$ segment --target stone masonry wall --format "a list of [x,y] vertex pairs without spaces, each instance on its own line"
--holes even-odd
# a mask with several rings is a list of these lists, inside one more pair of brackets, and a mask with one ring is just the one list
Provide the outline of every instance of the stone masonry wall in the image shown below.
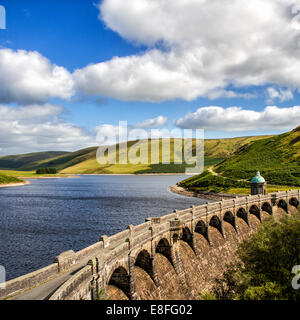
[[296,212],[299,206],[300,190],[262,195],[250,196],[224,200],[174,212],[162,217],[147,218],[144,224],[137,226],[129,226],[126,230],[110,237],[102,236],[99,242],[78,252],[68,251],[59,255],[51,266],[8,282],[5,290],[0,290],[0,299],[20,291],[30,288],[46,281],[77,266],[84,265],[71,278],[58,288],[51,298],[53,300],[64,300],[95,299],[100,293],[103,298],[118,297],[128,299],[198,299],[201,291],[211,289],[213,279],[222,273],[226,264],[235,259],[235,253],[238,243],[255,231],[261,222],[271,214],[280,219],[280,216]]

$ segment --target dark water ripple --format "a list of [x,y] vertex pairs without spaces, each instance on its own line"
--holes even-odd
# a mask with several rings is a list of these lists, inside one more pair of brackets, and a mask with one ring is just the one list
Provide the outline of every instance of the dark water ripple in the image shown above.
[[7,279],[14,278],[50,264],[57,255],[64,251],[71,249],[77,251],[98,241],[101,235],[110,235],[122,231],[130,224],[136,225],[144,222],[145,218],[164,215],[170,213],[175,209],[184,209],[204,202],[199,199],[181,197],[170,192],[167,187],[186,177],[174,176],[83,176],[73,179],[32,180],[29,186],[0,189],[0,264],[6,268]]

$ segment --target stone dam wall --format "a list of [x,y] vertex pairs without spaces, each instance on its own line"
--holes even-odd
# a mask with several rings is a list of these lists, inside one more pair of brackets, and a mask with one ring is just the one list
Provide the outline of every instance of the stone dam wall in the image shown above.
[[284,215],[298,212],[300,196],[300,190],[261,195],[242,197],[214,202],[180,211],[176,210],[172,213],[165,216],[146,219],[146,223],[136,226],[130,225],[123,231],[110,237],[102,236],[99,242],[89,247],[77,252],[70,250],[59,255],[50,266],[7,282],[5,291],[0,289],[0,298],[4,298],[46,282],[73,268],[79,269],[51,295],[50,300],[73,300],[86,299],[91,300],[99,298],[119,300],[124,299],[149,299],[153,300],[164,299],[174,300],[179,299],[198,299],[201,292],[211,289],[214,278],[221,275],[224,270],[226,264],[236,259],[235,252],[239,243],[257,229],[260,223],[272,214],[277,219]]

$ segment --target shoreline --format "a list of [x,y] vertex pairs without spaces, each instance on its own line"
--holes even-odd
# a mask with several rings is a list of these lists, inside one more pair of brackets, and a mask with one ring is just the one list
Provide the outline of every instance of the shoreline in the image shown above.
[[4,184],[0,184],[0,188],[15,187],[29,185],[30,183],[29,181],[25,180],[24,182],[16,183]]
[[48,176],[42,177],[43,176],[33,177],[35,176],[31,177],[17,177],[20,179],[25,179],[23,180],[30,179],[53,179],[68,178],[77,178],[77,176],[75,175],[70,175],[68,176],[50,176],[46,177]]
[[171,173],[161,173],[157,174],[153,173],[148,173],[150,174],[66,174],[64,177],[62,173],[60,176],[48,176],[43,177],[43,176],[22,177],[20,176],[16,178],[23,179],[24,181],[25,182],[14,183],[4,184],[0,184],[0,188],[16,187],[29,185],[30,183],[31,182],[27,180],[36,179],[41,179],[39,180],[45,179],[43,180],[50,179],[73,178],[77,178],[80,176],[141,176],[145,175],[150,176],[181,176],[185,174]]
[[74,175],[70,175],[71,176],[60,176],[54,177],[56,176],[50,177],[18,177],[19,179],[23,179],[24,181],[25,182],[14,183],[4,184],[0,184],[0,188],[17,187],[21,186],[25,186],[31,184],[31,182],[27,180],[34,179],[52,179],[69,178],[76,178],[78,177]]
[[238,197],[243,197],[242,195],[232,194],[218,193],[214,193],[206,191],[198,192],[193,191],[189,191],[182,187],[180,187],[176,185],[171,185],[173,186],[169,186],[169,190],[174,193],[177,194],[188,197],[192,197],[199,198],[206,200],[221,201],[221,200],[230,199],[234,199]]

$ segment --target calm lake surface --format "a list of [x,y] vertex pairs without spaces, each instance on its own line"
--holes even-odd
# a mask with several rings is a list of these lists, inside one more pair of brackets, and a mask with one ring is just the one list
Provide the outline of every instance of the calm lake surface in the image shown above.
[[5,266],[7,280],[11,279],[51,264],[56,256],[62,252],[71,249],[77,251],[98,241],[101,235],[110,235],[122,231],[130,224],[136,225],[144,222],[147,217],[161,216],[170,213],[175,209],[183,209],[188,208],[192,205],[199,205],[203,203],[202,199],[184,197],[170,192],[167,187],[186,178],[186,176],[81,176],[77,178],[30,180],[31,184],[26,186],[0,189],[0,265]]

